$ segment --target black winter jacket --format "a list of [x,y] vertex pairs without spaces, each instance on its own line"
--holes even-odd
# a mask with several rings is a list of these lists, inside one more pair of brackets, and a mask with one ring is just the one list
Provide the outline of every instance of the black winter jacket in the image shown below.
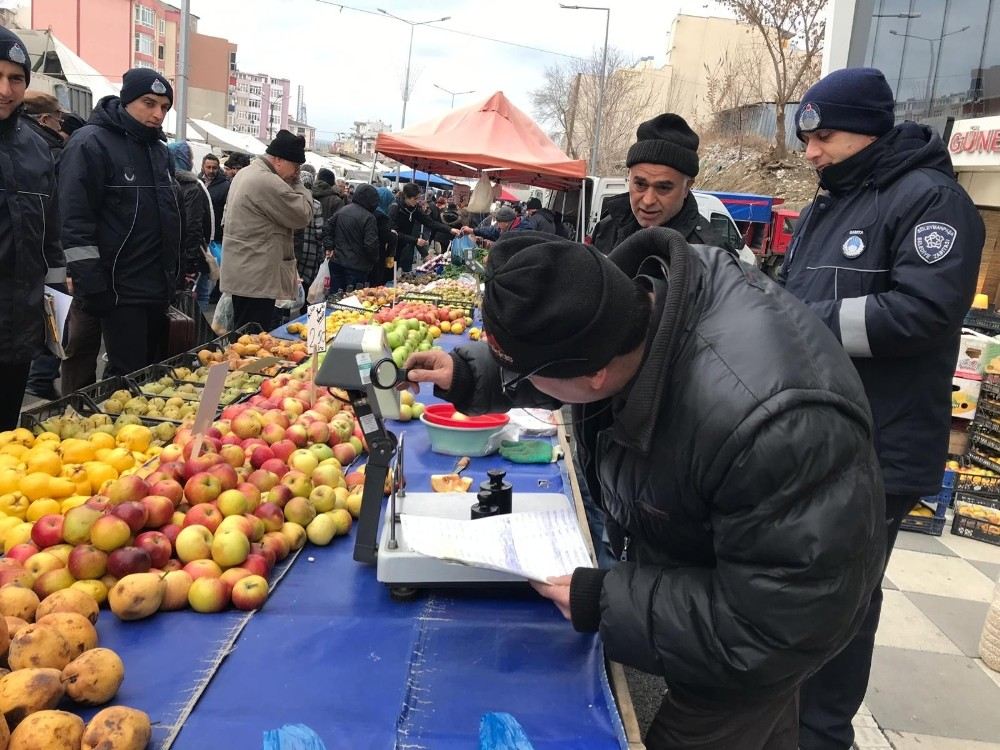
[[335,212],[345,205],[342,197],[335,187],[328,184],[322,180],[316,180],[312,189],[313,197],[320,202],[324,221],[328,220]]
[[[401,257],[407,250],[412,251],[421,235],[421,230],[446,232],[451,238],[451,227],[439,221],[434,220],[420,209],[419,205],[409,207],[405,203],[401,192],[389,209],[389,216],[397,233],[397,257]],[[426,247],[416,249],[422,256],[426,257],[428,251]]]
[[543,208],[537,210],[528,217],[530,222],[536,231],[545,232],[551,234],[556,234],[556,224],[554,215],[549,209]]
[[[604,201],[608,212],[596,226],[592,234],[592,243],[607,255],[632,234],[642,229],[632,212],[627,192]],[[696,199],[693,194],[689,194],[677,215],[663,226],[678,231],[690,244],[702,244],[725,249],[736,257],[739,249],[732,247],[713,229],[708,221],[700,214]]]
[[973,300],[984,239],[984,225],[971,200],[954,178],[950,158],[941,139],[928,128],[907,121],[862,151],[822,172],[821,184],[830,191],[820,195],[802,214],[781,273],[786,289],[807,303],[841,341],[862,378],[872,409],[876,428],[875,441],[888,494],[937,495],[949,438],[952,384],[963,318]]
[[60,204],[64,206],[61,237],[75,293],[90,301],[118,305],[164,305],[170,300],[177,278],[183,229],[181,212],[175,188],[173,169],[160,129],[143,126],[127,114],[118,97],[108,96],[98,102],[87,125],[76,131],[66,145],[60,163],[59,188]]
[[201,248],[206,248],[211,240],[213,229],[213,210],[209,192],[196,175],[188,171],[177,171],[175,175],[179,188],[184,220],[184,231],[182,245],[182,269],[184,273],[207,273],[209,269]]
[[25,122],[28,117],[17,112],[0,122],[0,362],[28,362],[43,349],[45,337],[44,328],[43,284],[63,284],[66,280],[65,260],[59,243],[56,183],[53,158],[46,143]]
[[323,248],[334,250],[331,262],[350,269],[369,272],[378,260],[380,253],[378,228],[374,212],[378,204],[378,193],[372,185],[359,185],[355,191],[352,203],[337,211],[323,226]]
[[[716,248],[692,249],[680,242],[667,254],[667,238],[679,236],[656,227],[636,234],[610,256],[630,276],[650,255],[669,269],[669,285],[660,277],[643,279],[656,296],[651,333],[642,367],[625,390],[609,400],[574,407],[574,422],[581,425],[607,417],[602,428],[583,437],[584,460],[594,462],[600,486],[591,488],[626,536],[618,553],[628,559],[607,572],[584,568],[575,573],[570,593],[574,626],[581,630],[600,629],[608,657],[658,675],[701,695],[738,699],[792,688],[848,643],[864,617],[873,588],[881,580],[885,546],[884,499],[872,442],[871,416],[860,380],[835,338],[807,308],[756,270]],[[468,414],[512,407],[501,394],[498,366],[485,344],[456,349],[453,388],[443,395]],[[526,383],[516,391],[517,406],[552,402]]]
[[210,197],[214,216],[214,236],[213,241],[221,243],[223,239],[223,218],[225,206],[228,196],[230,181],[220,169],[216,174],[211,183],[206,186]]

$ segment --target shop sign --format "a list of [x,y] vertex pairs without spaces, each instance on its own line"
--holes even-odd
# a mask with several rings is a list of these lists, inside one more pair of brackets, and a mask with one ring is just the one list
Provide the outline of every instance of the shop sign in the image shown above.
[[963,120],[959,120],[954,123],[948,146],[955,169],[968,168],[991,168],[1000,169],[1000,117],[986,117]]

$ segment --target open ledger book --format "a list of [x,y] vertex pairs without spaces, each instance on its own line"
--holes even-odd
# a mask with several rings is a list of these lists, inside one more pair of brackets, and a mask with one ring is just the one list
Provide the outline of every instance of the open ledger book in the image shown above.
[[549,577],[571,574],[578,567],[594,567],[581,534],[577,517],[571,509],[564,510],[513,513],[475,520],[462,520],[406,514],[401,514],[402,534],[408,548],[415,552],[436,558],[505,572],[539,582],[546,582]]

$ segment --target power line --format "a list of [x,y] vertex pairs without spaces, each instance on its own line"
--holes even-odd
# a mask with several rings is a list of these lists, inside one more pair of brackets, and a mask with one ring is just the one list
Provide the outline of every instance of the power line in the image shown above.
[[[587,59],[578,56],[497,38],[491,37],[477,33],[440,26],[433,24],[426,24],[426,28],[431,28],[446,32],[460,35],[464,37],[470,37],[543,53],[578,60]],[[375,16],[383,17],[379,12],[368,9],[355,7],[330,0],[315,0],[316,2],[339,8]]]

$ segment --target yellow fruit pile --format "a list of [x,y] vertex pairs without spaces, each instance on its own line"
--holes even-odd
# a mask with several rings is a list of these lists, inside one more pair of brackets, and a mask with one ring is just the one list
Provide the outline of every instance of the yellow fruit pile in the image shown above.
[[123,706],[110,707],[98,713],[89,725],[73,713],[55,709],[64,697],[83,707],[106,704],[116,695],[124,677],[124,663],[112,649],[98,648],[98,635],[95,626],[99,614],[96,602],[86,594],[73,590],[56,591],[40,602],[32,591],[11,583],[0,588],[0,650],[4,651],[11,671],[0,679],[0,745],[11,750],[51,747],[54,738],[60,738],[59,748],[144,748],[151,738],[150,718],[143,712]]
[[37,437],[24,427],[0,433],[0,538],[6,550],[30,537],[30,524],[46,514],[63,513],[83,503],[107,481],[132,472],[159,453],[160,447],[153,445],[152,431],[144,425],[124,425],[115,436],[102,432],[93,432],[88,439],[74,438],[61,439],[53,433],[43,433]]

